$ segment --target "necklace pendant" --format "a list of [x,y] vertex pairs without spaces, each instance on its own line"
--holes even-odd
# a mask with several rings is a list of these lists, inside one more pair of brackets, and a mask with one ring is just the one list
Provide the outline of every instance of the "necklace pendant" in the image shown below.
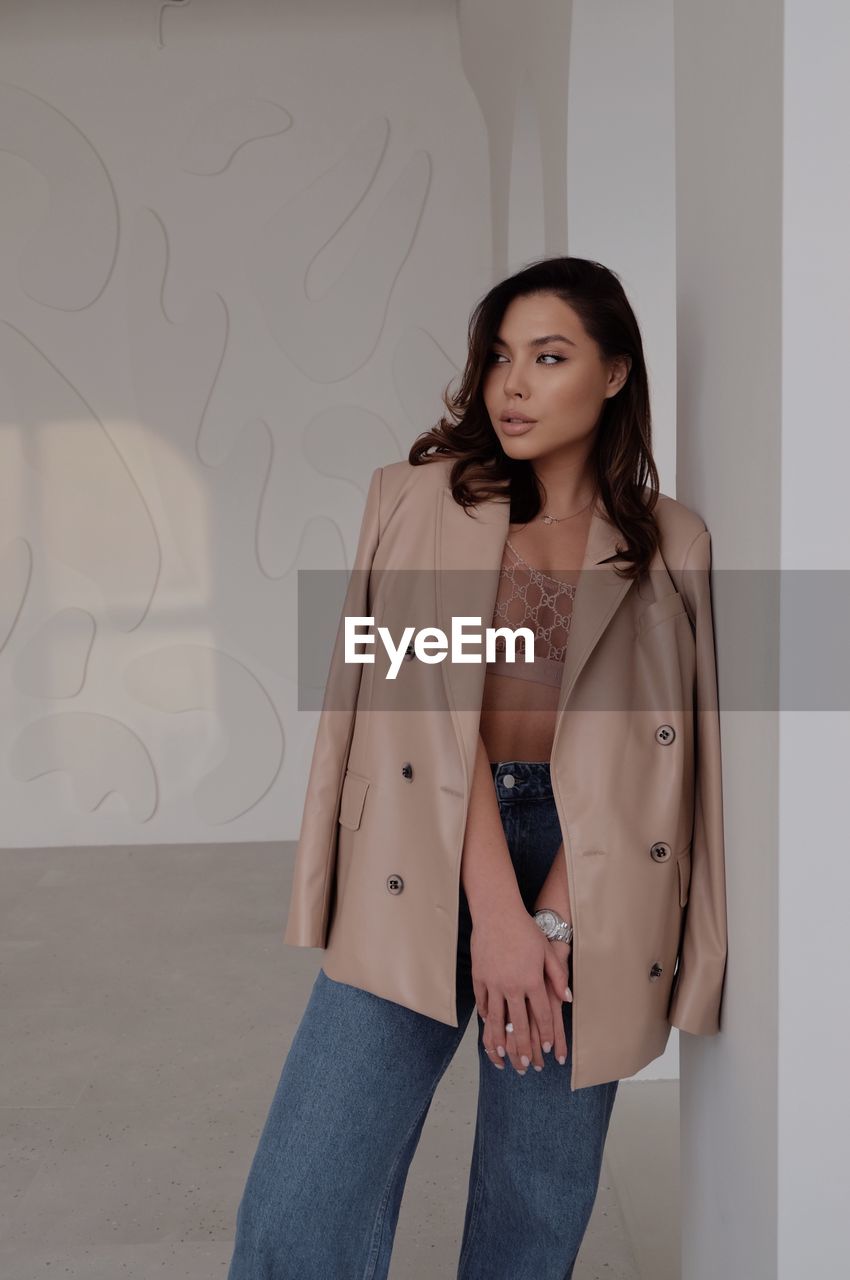
[[542,518],[544,524],[550,525],[556,522],[554,517],[550,515],[546,514]]

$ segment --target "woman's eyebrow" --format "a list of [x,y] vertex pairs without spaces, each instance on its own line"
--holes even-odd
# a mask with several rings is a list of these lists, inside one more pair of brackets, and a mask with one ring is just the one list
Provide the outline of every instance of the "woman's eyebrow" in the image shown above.
[[[574,341],[560,334],[552,334],[533,339],[528,342],[526,346],[533,347],[541,346],[556,341],[560,341],[576,347],[577,345]],[[493,340],[494,345],[498,345],[506,347],[509,345],[500,337],[496,336]]]

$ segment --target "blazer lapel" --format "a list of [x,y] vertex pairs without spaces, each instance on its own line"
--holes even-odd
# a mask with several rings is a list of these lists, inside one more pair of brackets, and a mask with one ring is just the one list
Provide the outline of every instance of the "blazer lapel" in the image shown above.
[[[451,643],[451,618],[457,615],[481,619],[481,629],[492,625],[505,541],[509,531],[510,503],[491,498],[476,505],[471,516],[454,500],[448,485],[440,489],[435,554],[436,576],[436,625],[445,632]],[[633,581],[614,572],[618,554],[617,542],[623,539],[600,500],[593,512],[577,587],[556,717],[555,741],[571,691],[595,646]],[[447,658],[440,664],[451,715],[471,779],[476,751],[486,666],[483,661],[460,665]]]
[[600,499],[599,508],[594,509],[574,603],[559,699],[555,733],[556,740],[565,707],[577,679],[606,627],[632,584],[634,579],[619,576],[614,570],[618,561],[618,541],[626,541],[610,520]]

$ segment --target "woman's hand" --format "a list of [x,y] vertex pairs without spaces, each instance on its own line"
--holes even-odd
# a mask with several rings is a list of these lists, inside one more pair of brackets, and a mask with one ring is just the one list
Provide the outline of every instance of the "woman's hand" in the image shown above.
[[[471,940],[472,980],[479,1013],[485,1021],[482,1042],[490,1060],[499,1069],[504,1069],[500,1058],[507,1056],[518,1073],[524,1074],[529,1065],[543,1066],[542,1043],[554,1044],[557,1058],[567,1057],[561,1003],[565,997],[567,982],[566,959],[554,948],[569,949],[569,944],[553,944],[545,936],[530,914],[523,907],[510,915],[473,920]],[[506,1022],[512,1023],[513,1031],[505,1033]]]

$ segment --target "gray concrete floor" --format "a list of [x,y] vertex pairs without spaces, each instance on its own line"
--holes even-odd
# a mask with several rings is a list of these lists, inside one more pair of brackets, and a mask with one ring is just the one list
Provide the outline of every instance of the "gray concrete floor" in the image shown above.
[[[0,1275],[5,1280],[149,1280],[209,1280],[227,1275],[237,1205],[263,1120],[323,953],[282,945],[292,852],[290,844],[0,850]],[[678,1280],[678,1082],[624,1082],[620,1085],[610,1128],[600,1190],[573,1280]],[[453,1280],[459,1248],[474,1124],[476,1079],[475,1027],[474,1022],[437,1091],[411,1168],[396,1237],[391,1280]]]

